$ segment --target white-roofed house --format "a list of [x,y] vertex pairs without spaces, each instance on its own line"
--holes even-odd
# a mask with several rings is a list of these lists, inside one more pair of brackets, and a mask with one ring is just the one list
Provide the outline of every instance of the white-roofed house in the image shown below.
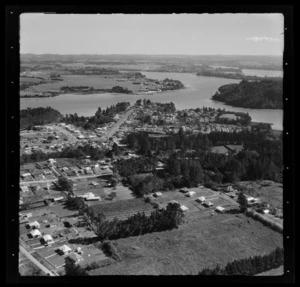
[[59,247],[57,251],[62,255],[64,255],[69,254],[72,250],[69,246],[65,245],[64,245],[60,247]]
[[205,197],[203,196],[199,197],[195,200],[201,203],[205,202]]
[[195,195],[195,192],[194,191],[190,191],[186,193],[187,198],[188,197],[191,197]]
[[222,206],[217,206],[216,209],[217,212],[222,213],[225,211],[225,208],[221,207]]
[[53,239],[51,235],[48,234],[43,236],[43,240],[45,244],[45,245],[49,245],[54,243]]
[[41,234],[39,230],[37,229],[35,229],[31,231],[30,234],[32,238],[37,238],[41,236]]
[[188,209],[185,205],[181,205],[180,208],[181,210],[185,212],[186,211],[188,211]]

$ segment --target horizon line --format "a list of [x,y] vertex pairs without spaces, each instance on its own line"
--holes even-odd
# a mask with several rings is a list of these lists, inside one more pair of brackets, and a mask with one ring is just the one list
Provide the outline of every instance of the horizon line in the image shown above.
[[226,54],[148,54],[140,53],[142,54],[137,53],[131,54],[121,54],[115,53],[111,54],[91,53],[86,53],[70,54],[50,53],[33,53],[28,52],[24,53],[20,53],[20,55],[52,55],[71,56],[89,55],[114,56],[133,56],[137,55],[142,56],[269,56],[273,57],[274,56],[279,57],[284,55],[282,53],[281,55],[275,54]]

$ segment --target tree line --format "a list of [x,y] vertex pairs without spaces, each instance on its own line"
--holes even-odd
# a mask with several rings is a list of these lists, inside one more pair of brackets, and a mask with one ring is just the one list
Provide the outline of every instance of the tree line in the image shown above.
[[[135,214],[131,216],[125,220],[120,220],[116,218],[111,221],[106,220],[105,215],[101,214],[97,214],[96,217],[92,217],[91,219],[96,226],[96,234],[100,240],[125,238],[131,236],[135,236],[142,235],[147,233],[158,232],[162,231],[171,230],[178,227],[183,221],[184,215],[178,203],[169,203],[166,209],[157,209],[151,212],[150,216],[146,216],[145,212]],[[87,208],[87,215],[92,216],[91,208]]]
[[90,156],[92,160],[96,160],[103,159],[105,156],[109,151],[96,147],[94,147],[88,144],[86,144],[82,146],[72,147],[66,147],[61,151],[57,151],[49,153],[45,153],[41,151],[35,151],[31,154],[23,154],[20,158],[20,162],[21,166],[23,164],[36,162],[45,161],[51,158],[76,158],[78,159],[87,157],[85,156]]
[[266,255],[260,256],[262,255],[252,257],[245,259],[235,260],[229,263],[223,269],[218,265],[214,269],[205,268],[197,274],[200,275],[236,275],[251,276],[273,269],[280,267],[284,262],[284,252],[283,248],[278,247],[273,251]]

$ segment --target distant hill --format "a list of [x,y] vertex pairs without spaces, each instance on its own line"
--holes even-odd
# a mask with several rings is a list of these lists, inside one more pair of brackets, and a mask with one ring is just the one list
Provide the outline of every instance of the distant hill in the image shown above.
[[216,93],[212,98],[214,100],[219,101],[232,106],[238,107],[258,109],[283,109],[282,95],[283,97],[282,84],[282,79],[278,79],[276,80],[247,81],[245,79],[238,84],[230,84],[222,86],[219,89]]

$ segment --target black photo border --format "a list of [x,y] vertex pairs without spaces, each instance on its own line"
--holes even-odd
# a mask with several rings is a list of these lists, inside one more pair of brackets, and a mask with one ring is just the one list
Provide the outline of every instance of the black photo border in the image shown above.
[[[135,5],[97,6],[61,6],[57,5],[49,6],[31,6],[13,5],[5,7],[5,100],[6,132],[5,136],[6,146],[6,228],[6,283],[85,283],[95,283],[100,284],[113,282],[120,283],[148,283],[170,281],[179,284],[186,281],[212,283],[277,283],[295,283],[295,206],[294,183],[294,109],[293,37],[293,5],[287,5],[181,5],[139,6]],[[19,174],[20,138],[19,131],[20,127],[19,120],[20,103],[19,98],[19,76],[20,72],[19,43],[19,16],[23,13],[46,13],[67,14],[71,13],[82,14],[110,14],[114,13],[137,14],[202,13],[282,13],[284,17],[284,51],[283,60],[284,78],[283,82],[284,88],[284,109],[283,132],[284,165],[283,178],[284,194],[283,199],[284,221],[284,230],[283,235],[285,255],[284,275],[280,276],[204,276],[118,276],[64,277],[20,277],[18,271],[19,235]]]

